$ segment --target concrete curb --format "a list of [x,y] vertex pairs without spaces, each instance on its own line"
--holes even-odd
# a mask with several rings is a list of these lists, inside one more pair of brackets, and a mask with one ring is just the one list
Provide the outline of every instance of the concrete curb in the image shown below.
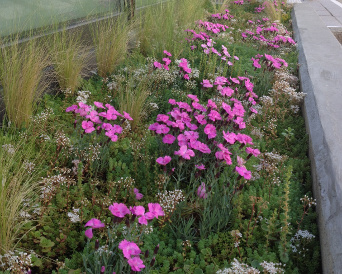
[[301,87],[302,91],[307,94],[304,103],[304,112],[310,143],[310,154],[313,182],[313,190],[317,203],[318,223],[319,227],[323,269],[323,273],[342,273],[342,122],[342,48],[331,32],[323,23],[308,1],[294,6],[292,17],[295,38],[298,43]]

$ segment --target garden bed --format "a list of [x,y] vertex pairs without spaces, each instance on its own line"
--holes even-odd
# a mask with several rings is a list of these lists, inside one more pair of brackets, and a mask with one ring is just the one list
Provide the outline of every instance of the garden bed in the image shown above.
[[[28,74],[34,63],[22,68],[24,62],[5,70],[5,64],[14,64],[15,53],[37,55],[39,45],[2,50],[0,71],[7,113],[0,134],[0,177],[3,187],[0,193],[1,207],[0,239],[1,249],[0,266],[4,271],[43,273],[49,272],[68,273],[128,273],[135,271],[155,273],[317,273],[321,271],[319,243],[308,155],[308,140],[301,111],[304,94],[299,91],[296,47],[291,35],[290,6],[279,2],[250,2],[236,1],[214,6],[208,1],[191,0],[174,2],[151,7],[132,22],[121,16],[114,24],[110,21],[97,25],[92,33],[99,72],[88,80],[79,81],[84,68],[82,60],[87,56],[80,41],[64,33],[46,42],[52,49],[48,60],[41,58],[41,71],[51,60],[55,71],[54,76],[61,90],[57,95],[44,94],[34,114],[35,94],[42,84],[26,84],[19,87],[21,91],[33,86],[31,105],[19,105],[20,98],[12,98],[9,70],[26,73],[30,80],[35,73]],[[134,28],[137,35],[136,47],[127,55],[128,33]]]

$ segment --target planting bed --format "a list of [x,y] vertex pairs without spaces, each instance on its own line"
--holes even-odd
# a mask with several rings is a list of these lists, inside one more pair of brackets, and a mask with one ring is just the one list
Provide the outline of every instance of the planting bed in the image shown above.
[[[231,1],[218,6],[203,0],[179,0],[150,7],[129,22],[125,17],[95,25],[92,34],[98,69],[88,80],[81,80],[88,55],[80,37],[66,33],[58,34],[41,45],[32,41],[21,47],[2,48],[0,59],[0,80],[7,112],[0,133],[0,225],[0,269],[7,273],[128,273],[133,272],[156,273],[317,273],[321,271],[319,240],[316,222],[315,201],[312,197],[308,140],[301,111],[304,94],[299,91],[296,44],[291,35],[290,7],[282,2]],[[57,94],[36,95],[43,85],[41,76],[47,64],[54,68],[54,73],[43,79],[53,78],[61,89]],[[128,37],[135,37],[135,48],[127,52]],[[19,97],[13,96],[18,89],[22,92]]]

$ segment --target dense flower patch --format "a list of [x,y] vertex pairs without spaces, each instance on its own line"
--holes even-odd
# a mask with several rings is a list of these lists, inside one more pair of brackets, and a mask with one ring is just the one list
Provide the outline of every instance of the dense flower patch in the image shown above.
[[[105,79],[97,75],[83,83],[82,89],[74,94],[67,91],[52,99],[47,94],[42,105],[43,111],[32,119],[32,126],[22,131],[18,137],[26,142],[32,138],[34,148],[45,153],[39,168],[28,159],[18,161],[29,174],[38,174],[39,196],[36,201],[26,201],[19,215],[26,221],[20,230],[21,241],[14,252],[0,256],[0,269],[21,273],[42,273],[46,271],[100,273],[319,273],[319,246],[314,208],[315,200],[311,198],[309,163],[307,156],[307,140],[300,111],[304,95],[298,91],[298,78],[294,75],[296,67],[295,44],[285,16],[274,22],[268,12],[272,6],[280,15],[289,15],[290,8],[283,3],[267,2],[261,4],[240,0],[220,8],[190,25],[179,25],[179,29],[169,29],[169,34],[184,33],[183,40],[170,43],[162,48],[155,46],[154,57],[143,55],[146,41],[142,38],[124,63]],[[0,156],[12,157],[19,151],[11,143],[1,143]],[[29,255],[19,249],[32,250]]]

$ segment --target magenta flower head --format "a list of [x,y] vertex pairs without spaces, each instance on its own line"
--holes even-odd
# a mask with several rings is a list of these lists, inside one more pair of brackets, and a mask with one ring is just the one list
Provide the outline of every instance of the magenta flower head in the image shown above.
[[93,122],[89,121],[82,121],[82,127],[85,131],[86,133],[90,133],[94,131],[95,130]]
[[245,166],[240,166],[242,167],[236,167],[236,170],[240,176],[244,177],[246,180],[250,180],[251,178],[251,171],[248,171]]
[[121,203],[120,204],[116,203],[113,203],[113,205],[109,206],[109,209],[113,215],[117,217],[122,218],[127,214],[130,214],[130,211],[125,204]]
[[124,116],[124,118],[128,120],[133,120],[133,119],[129,114],[124,111],[123,110]]
[[164,49],[163,53],[170,57],[172,56],[172,54],[165,50]]
[[142,268],[145,268],[145,265],[144,265],[142,260],[138,257],[134,257],[129,259],[127,260],[129,261],[127,261],[130,266],[132,271],[140,272]]
[[85,236],[89,238],[90,240],[93,236],[92,229],[99,228],[101,228],[105,226],[106,225],[99,220],[95,218],[94,218],[90,220],[85,224],[85,227],[89,226],[92,228],[87,229],[85,232]]
[[141,252],[141,251],[137,244],[133,242],[130,242],[124,239],[124,240],[120,242],[118,247],[122,250],[125,258],[127,259],[131,259],[131,256],[135,256],[140,254]]
[[143,194],[139,193],[139,190],[137,188],[133,188],[135,189],[133,190],[135,195],[136,195],[136,199],[139,200],[143,198]]
[[210,82],[209,80],[204,79],[202,83],[200,83],[204,86],[202,87],[209,88],[213,87],[213,86]]
[[165,214],[160,204],[158,203],[149,203],[148,206],[149,210],[150,211],[145,214],[146,219],[150,220],[156,218],[158,218],[160,216],[164,216]]
[[168,134],[164,136],[162,141],[164,142],[162,143],[171,144],[176,140],[176,139],[177,138],[172,135]]
[[105,109],[105,108],[101,102],[96,102],[95,100],[94,105],[98,108]]
[[66,107],[66,112],[68,112],[72,111],[73,112],[78,109],[78,106],[77,105],[73,105],[71,106],[67,108]]
[[161,165],[165,165],[164,166],[170,162],[171,161],[171,157],[169,156],[164,156],[166,157],[161,157],[157,158],[156,162]]
[[196,168],[200,170],[205,170],[206,169],[204,164],[199,164],[201,165],[195,165]]
[[197,190],[197,194],[199,197],[200,198],[205,199],[207,198],[206,187],[205,189],[205,184],[203,181],[200,186],[199,186]]

